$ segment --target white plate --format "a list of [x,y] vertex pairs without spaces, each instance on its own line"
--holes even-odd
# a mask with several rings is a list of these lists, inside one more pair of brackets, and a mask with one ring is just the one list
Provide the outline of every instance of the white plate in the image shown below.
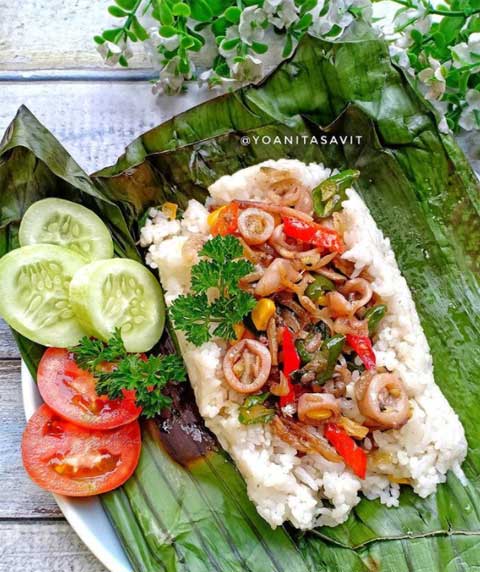
[[[91,497],[87,499],[80,499],[70,498],[58,495],[53,495],[64,516],[81,539],[89,549],[110,572],[133,572],[131,565],[102,506],[98,497]],[[23,404],[27,420],[43,402],[36,385],[25,364],[22,362],[21,376]]]

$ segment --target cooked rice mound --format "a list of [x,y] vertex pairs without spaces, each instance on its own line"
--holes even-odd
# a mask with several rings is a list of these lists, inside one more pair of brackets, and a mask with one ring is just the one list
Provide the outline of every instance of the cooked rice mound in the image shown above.
[[[334,526],[345,521],[350,511],[360,500],[360,492],[370,499],[378,498],[387,506],[397,506],[401,483],[408,482],[419,496],[425,497],[434,492],[438,483],[445,482],[448,469],[463,478],[461,466],[466,454],[467,446],[461,423],[434,381],[431,355],[408,286],[397,265],[389,240],[382,235],[361,198],[353,189],[349,189],[343,207],[344,242],[347,248],[342,257],[355,264],[356,273],[367,270],[372,278],[372,288],[387,306],[387,314],[381,322],[374,347],[378,366],[397,373],[407,389],[412,414],[410,420],[399,430],[374,431],[373,436],[378,447],[369,457],[367,476],[363,481],[341,463],[331,463],[318,454],[298,455],[296,449],[276,437],[268,425],[242,425],[238,419],[239,407],[245,397],[228,388],[222,377],[221,366],[226,346],[222,340],[214,340],[197,347],[188,342],[182,332],[177,333],[198,406],[207,426],[233,458],[247,484],[249,496],[264,519],[274,527],[288,521],[301,530],[321,525]],[[189,290],[191,266],[196,263],[194,244],[202,235],[208,236],[207,207],[192,199],[181,221],[170,221],[153,208],[142,232],[142,246],[148,246],[147,263],[158,269],[168,304]],[[288,171],[310,190],[333,173],[319,164],[306,165],[296,160],[279,160],[262,163],[221,178],[210,187],[211,202],[217,206],[235,199],[271,200],[264,167]],[[348,415],[355,420],[358,414],[353,406]],[[353,383],[347,390],[353,392]]]

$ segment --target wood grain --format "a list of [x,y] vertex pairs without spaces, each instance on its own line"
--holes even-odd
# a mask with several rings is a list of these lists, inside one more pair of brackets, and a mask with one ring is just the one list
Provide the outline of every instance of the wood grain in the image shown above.
[[26,474],[22,466],[20,450],[21,437],[25,424],[25,418],[21,398],[20,362],[16,360],[10,361],[0,361],[0,505],[0,519],[27,518],[62,518],[61,513],[52,496],[35,485]]
[[19,353],[12,334],[9,328],[4,321],[0,317],[0,360],[4,359],[8,359],[19,358]]
[[22,104],[26,105],[38,118],[59,140],[85,171],[91,172],[114,162],[123,151],[125,146],[142,133],[188,108],[218,94],[214,92],[194,87],[186,94],[176,97],[158,97],[153,95],[147,81],[130,82],[74,81],[63,82],[0,82],[0,138]]
[[[0,69],[31,69],[101,67],[103,63],[101,57],[96,51],[93,36],[106,29],[118,26],[119,21],[108,14],[107,7],[112,3],[108,0],[69,0],[68,2],[56,0],[43,1],[33,0],[24,0],[20,2],[12,2],[8,0],[0,0]],[[141,45],[133,45],[135,56],[130,62],[131,67],[143,67],[149,61]]]
[[21,523],[0,522],[0,572],[107,572],[103,566],[83,544],[66,522],[43,522],[40,527],[36,522],[25,521]]

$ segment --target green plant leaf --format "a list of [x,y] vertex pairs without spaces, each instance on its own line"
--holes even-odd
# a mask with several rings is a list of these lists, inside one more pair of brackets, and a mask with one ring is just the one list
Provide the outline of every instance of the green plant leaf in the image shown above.
[[173,6],[172,12],[174,16],[178,16],[182,17],[187,18],[191,15],[191,11],[189,6],[186,3],[180,2]]
[[172,37],[178,33],[178,31],[175,27],[163,25],[159,29],[160,35],[166,38]]
[[132,19],[132,29],[136,36],[140,41],[144,41],[149,38],[149,35],[147,31],[139,21],[137,17],[135,15]]
[[106,40],[112,42],[117,42],[119,38],[123,32],[123,28],[113,28],[115,29],[110,29],[106,30],[102,33],[102,37]]
[[252,42],[252,44],[251,46],[253,51],[259,54],[263,54],[267,52],[268,50],[268,45],[263,43],[257,42]]
[[223,15],[227,21],[233,24],[238,24],[240,20],[241,12],[240,8],[236,6],[230,6],[224,13]]
[[112,5],[108,7],[108,12],[113,16],[119,18],[124,18],[128,16],[128,13],[123,10],[117,6]]
[[165,26],[171,26],[174,22],[174,18],[168,2],[164,0],[153,0],[153,7],[152,16]]
[[136,0],[115,0],[115,3],[121,8],[127,11],[131,11],[135,8],[136,4]]
[[213,16],[212,10],[211,10],[207,1],[205,0],[191,0],[190,6],[192,18],[197,21],[204,22],[210,20]]

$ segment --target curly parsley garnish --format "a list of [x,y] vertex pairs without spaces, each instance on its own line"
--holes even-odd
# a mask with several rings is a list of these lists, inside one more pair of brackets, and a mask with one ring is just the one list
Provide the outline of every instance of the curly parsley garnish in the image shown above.
[[[184,331],[188,340],[198,347],[215,336],[228,340],[235,339],[234,325],[241,321],[255,306],[256,302],[254,297],[240,289],[239,283],[240,279],[252,272],[255,268],[250,262],[242,258],[243,254],[243,248],[239,240],[230,234],[226,236],[217,236],[207,241],[198,254],[204,258],[192,268],[191,285],[192,294],[179,296],[172,304],[170,312],[175,328]],[[207,292],[212,288],[217,294],[212,301],[208,300]],[[215,326],[212,331],[211,325]]]
[[[148,418],[153,417],[163,409],[170,406],[172,402],[171,398],[163,394],[163,390],[169,381],[183,382],[187,379],[183,360],[174,354],[158,356],[151,355],[147,358],[139,354],[131,354],[126,351],[120,332],[117,328],[107,343],[100,340],[86,337],[82,338],[78,346],[69,349],[74,354],[76,362],[81,368],[91,372],[96,378],[96,390],[99,395],[107,395],[111,400],[123,397],[123,390],[135,390],[136,405],[142,407],[142,415]],[[111,370],[101,366],[107,362],[116,364]]]

